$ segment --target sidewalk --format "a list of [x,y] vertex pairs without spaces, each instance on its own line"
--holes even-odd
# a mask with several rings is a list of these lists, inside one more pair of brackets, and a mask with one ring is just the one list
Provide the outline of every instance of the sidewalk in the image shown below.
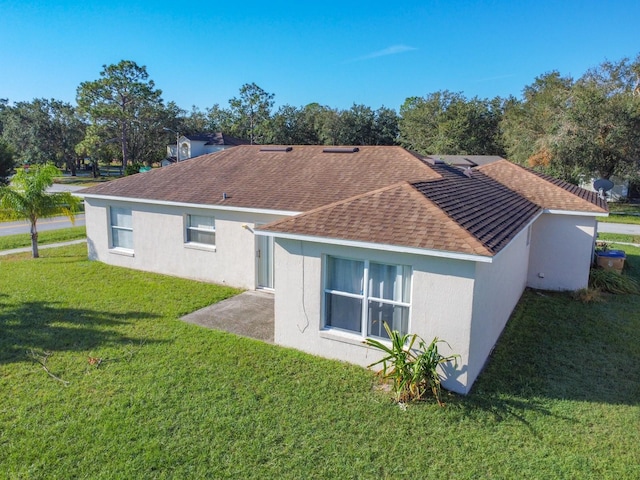
[[[50,244],[38,245],[38,249],[40,250],[78,244],[82,243],[86,243],[86,239],[75,240],[66,242],[54,243]],[[21,248],[0,251],[0,256],[10,255],[18,253],[31,252],[32,248],[30,246]]]

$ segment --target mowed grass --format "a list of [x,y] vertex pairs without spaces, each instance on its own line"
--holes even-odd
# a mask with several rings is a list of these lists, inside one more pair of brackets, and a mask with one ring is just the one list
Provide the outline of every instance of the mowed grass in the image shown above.
[[626,243],[640,244],[640,235],[617,234],[615,233],[598,233],[598,240],[603,241],[609,243],[613,243],[617,242]]
[[[38,232],[38,244],[42,245],[86,238],[86,228],[82,226],[71,227],[55,230]],[[0,236],[0,251],[31,246],[31,238],[29,233],[24,234],[17,234],[4,236]]]
[[[361,368],[183,323],[179,316],[235,293],[232,289],[112,267],[86,260],[85,245],[43,251],[38,261],[21,255],[0,258],[0,478],[498,478],[640,478],[640,296],[605,297],[605,302],[583,305],[566,294],[526,292],[478,383],[470,396],[445,395],[445,409],[432,402],[409,405],[406,411],[391,403],[389,394],[376,389],[375,375]],[[640,250],[628,248],[629,271],[636,276],[640,270]],[[46,366],[66,385],[52,377],[31,356],[31,351],[42,358],[49,351]]]
[[607,217],[599,217],[598,221],[606,223],[639,224],[640,224],[640,204],[632,203],[623,203],[613,202],[608,204],[610,215]]
[[67,175],[55,178],[54,183],[59,184],[80,186],[87,187],[95,185],[93,184],[102,183],[112,179],[109,177],[100,177],[94,178],[89,174],[82,174],[84,175],[75,176]]

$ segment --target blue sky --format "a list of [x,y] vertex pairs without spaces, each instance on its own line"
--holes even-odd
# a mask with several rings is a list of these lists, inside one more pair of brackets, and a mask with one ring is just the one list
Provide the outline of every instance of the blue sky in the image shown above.
[[315,102],[337,108],[348,108],[355,103],[377,108],[383,105],[397,110],[408,96],[424,96],[439,89],[462,92],[468,97],[518,96],[539,75],[552,70],[576,77],[607,59],[615,60],[640,54],[640,1],[436,1],[358,2],[340,1],[244,2],[90,1],[14,1],[0,0],[0,96],[13,102],[43,97],[75,102],[76,87],[83,81],[98,79],[102,66],[126,59],[144,65],[167,101],[172,100],[187,110],[194,104],[203,110],[217,103],[226,107],[228,99],[237,95],[241,84],[254,82],[275,96],[276,105],[300,106]]

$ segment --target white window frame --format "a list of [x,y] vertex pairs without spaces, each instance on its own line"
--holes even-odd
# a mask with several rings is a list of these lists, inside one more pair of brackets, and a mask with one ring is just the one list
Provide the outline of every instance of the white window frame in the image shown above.
[[131,218],[131,224],[133,225],[133,212],[132,208],[123,206],[109,206],[108,211],[109,234],[110,240],[110,249],[115,251],[130,252],[134,251],[133,247],[129,248],[114,244],[116,236],[113,234],[114,230],[123,231],[128,231],[132,233],[132,245],[133,243],[133,226],[129,227],[127,227],[113,223],[113,210],[115,209],[123,211],[128,211],[128,214]]
[[[216,244],[217,240],[216,235],[216,221],[215,216],[211,215],[193,214],[185,214],[185,245],[190,246],[194,246],[214,250],[216,249]],[[214,237],[214,243],[209,243],[197,242],[190,239],[191,237],[190,232],[192,231],[209,233],[213,233]],[[212,219],[213,224],[212,228],[197,227],[191,226],[191,217],[203,217]]]
[[[402,264],[388,263],[381,261],[373,261],[366,259],[351,258],[335,255],[324,255],[323,262],[323,273],[322,324],[323,330],[335,330],[353,335],[362,338],[373,337],[384,340],[389,340],[385,337],[380,337],[373,335],[368,335],[369,313],[369,302],[372,301],[395,306],[404,307],[408,309],[407,327],[407,332],[400,332],[403,334],[410,332],[413,276],[413,270],[411,266]],[[408,302],[385,299],[371,296],[369,293],[369,272],[371,263],[388,266],[404,268],[408,279],[407,292]],[[361,293],[357,294],[328,288],[329,276],[329,258],[341,259],[360,262],[364,263],[362,283],[363,281],[363,289]],[[362,304],[360,315],[360,331],[348,330],[328,324],[327,294],[342,296],[361,300]]]

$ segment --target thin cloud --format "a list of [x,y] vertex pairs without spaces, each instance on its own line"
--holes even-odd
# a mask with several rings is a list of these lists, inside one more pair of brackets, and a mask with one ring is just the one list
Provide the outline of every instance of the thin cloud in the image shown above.
[[366,55],[353,59],[347,62],[363,61],[384,56],[394,55],[406,52],[411,51],[417,50],[417,48],[405,45],[394,45],[384,49],[370,53]]

